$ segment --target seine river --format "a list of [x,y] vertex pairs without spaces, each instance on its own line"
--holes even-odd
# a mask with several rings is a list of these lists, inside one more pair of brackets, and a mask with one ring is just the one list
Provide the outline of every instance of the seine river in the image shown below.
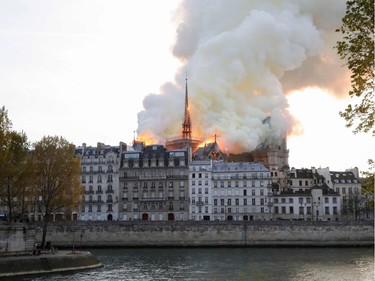
[[60,275],[51,275],[40,277],[26,278],[22,280],[85,280],[89,281],[100,280],[190,280],[194,281],[205,280],[293,280],[297,281],[312,280],[322,281],[331,280],[344,281],[342,280],[358,281],[363,280],[370,281],[374,280],[374,247],[354,247],[352,248],[162,248],[94,249],[88,250],[102,261],[103,267],[91,270]]

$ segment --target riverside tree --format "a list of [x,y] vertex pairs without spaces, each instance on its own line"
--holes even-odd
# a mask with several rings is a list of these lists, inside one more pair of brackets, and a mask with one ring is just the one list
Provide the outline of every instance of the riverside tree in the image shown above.
[[32,181],[33,191],[38,208],[43,217],[43,230],[41,248],[45,247],[48,224],[53,214],[58,212],[71,213],[79,207],[82,193],[82,189],[80,183],[80,159],[75,157],[74,152],[75,146],[63,138],[55,136],[46,136],[34,145],[34,149],[31,156],[32,162]]
[[353,133],[364,132],[371,132],[375,137],[374,121],[375,103],[374,88],[375,84],[374,79],[374,0],[353,0],[346,3],[346,13],[342,20],[342,26],[335,31],[343,33],[343,37],[342,41],[338,41],[336,47],[338,53],[341,59],[345,60],[347,66],[351,72],[351,83],[352,89],[348,92],[351,98],[355,97],[359,98],[359,104],[349,104],[344,112],[340,112],[340,116],[346,120],[346,127],[354,127]]
[[[4,106],[0,110],[0,201],[7,206],[8,214],[8,220],[12,221],[16,215],[19,216],[23,213],[24,207],[23,203],[27,184],[28,168],[28,146],[27,137],[25,133],[12,130],[12,123],[8,116],[8,113]],[[15,210],[17,210],[17,214],[15,215]]]

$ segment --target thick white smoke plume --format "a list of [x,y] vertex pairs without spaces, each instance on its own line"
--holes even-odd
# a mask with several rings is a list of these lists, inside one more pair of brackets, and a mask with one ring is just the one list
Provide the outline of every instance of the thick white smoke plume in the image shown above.
[[[345,1],[301,0],[292,1],[242,0],[188,0],[182,2],[175,16],[177,27],[177,35],[173,53],[186,64],[176,72],[176,84],[168,83],[162,86],[160,94],[147,96],[144,101],[144,110],[138,114],[138,135],[146,135],[161,143],[171,137],[180,136],[184,110],[185,72],[187,71],[193,134],[198,139],[204,139],[217,134],[219,143],[229,152],[250,151],[270,137],[279,137],[292,130],[295,122],[288,111],[288,103],[285,94],[289,91],[311,86],[321,87],[333,92],[342,91],[343,78],[348,76],[341,64],[333,48],[337,39],[335,31],[341,24],[341,19],[345,13]],[[270,115],[271,124],[261,122]]]

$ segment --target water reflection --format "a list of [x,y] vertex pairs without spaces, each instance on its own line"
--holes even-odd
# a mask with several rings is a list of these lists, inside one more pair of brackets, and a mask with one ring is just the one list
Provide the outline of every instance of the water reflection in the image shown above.
[[23,279],[27,280],[140,280],[144,281],[151,280],[272,280],[290,280],[294,281],[329,280],[355,280],[362,281],[374,280],[374,248],[369,248],[149,248],[145,249],[95,249],[89,250],[102,261],[103,267],[98,269],[62,275],[53,275]]

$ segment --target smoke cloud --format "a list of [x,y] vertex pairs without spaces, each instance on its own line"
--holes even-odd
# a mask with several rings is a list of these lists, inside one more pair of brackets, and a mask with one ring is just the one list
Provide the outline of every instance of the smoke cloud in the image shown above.
[[[281,137],[299,127],[298,123],[288,111],[287,92],[311,86],[322,87],[338,95],[344,91],[348,76],[333,48],[337,39],[335,31],[341,24],[341,19],[345,13],[345,1],[301,0],[292,1],[238,0],[234,1],[220,0],[188,0],[182,2],[175,14],[176,30],[176,41],[173,48],[173,54],[185,64],[176,71],[175,82],[162,85],[160,94],[151,94],[144,99],[144,110],[138,113],[138,135],[150,137],[156,142],[162,143],[168,138],[180,136],[184,110],[185,75],[187,70],[193,137],[203,140],[217,134],[220,145],[229,152],[251,151],[268,139]],[[262,121],[271,116],[270,123]]]

